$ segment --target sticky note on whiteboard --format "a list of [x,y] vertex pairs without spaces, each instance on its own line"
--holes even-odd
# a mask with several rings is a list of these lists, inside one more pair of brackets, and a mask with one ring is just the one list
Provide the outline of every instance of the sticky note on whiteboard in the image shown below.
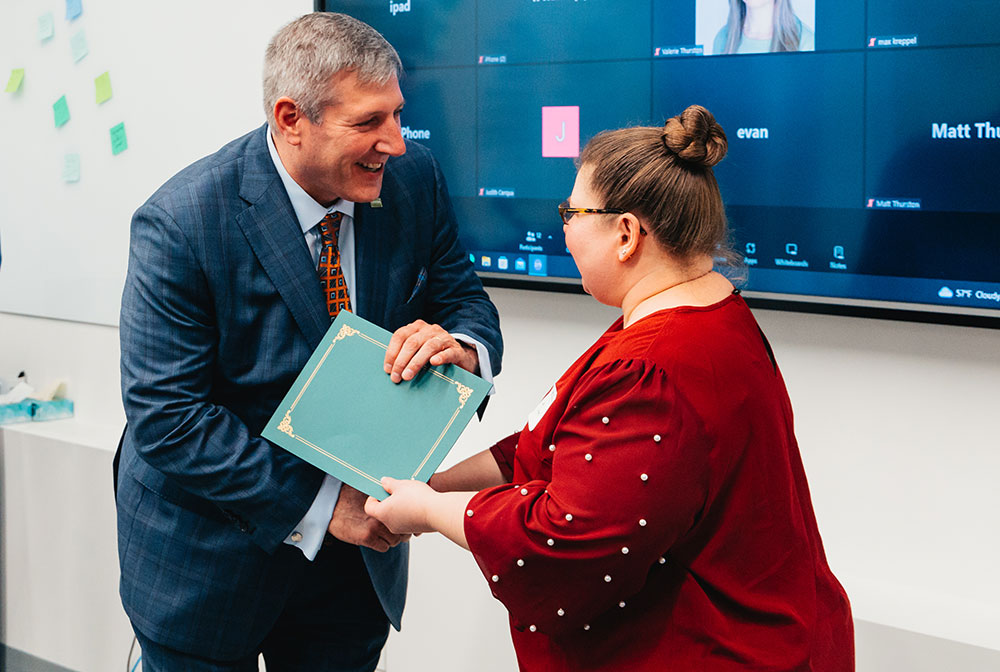
[[110,129],[111,146],[113,155],[117,155],[124,151],[128,148],[128,144],[124,122],[121,122]]
[[66,124],[70,118],[70,114],[67,101],[65,95],[62,95],[53,105],[54,123],[56,127],[60,127]]
[[38,17],[38,37],[39,41],[43,42],[53,37],[55,32],[54,25],[54,18],[51,12],[48,12]]
[[89,52],[85,32],[81,29],[70,38],[71,50],[73,61],[78,62],[84,58]]
[[96,103],[100,104],[110,99],[112,96],[111,82],[109,72],[106,71],[95,79],[95,87]]
[[66,0],[66,20],[73,20],[79,17],[82,13],[82,0]]
[[25,72],[23,68],[12,69],[5,91],[6,93],[14,93],[18,91],[24,78]]
[[69,153],[64,155],[62,178],[64,182],[71,183],[80,181],[80,155],[76,153]]

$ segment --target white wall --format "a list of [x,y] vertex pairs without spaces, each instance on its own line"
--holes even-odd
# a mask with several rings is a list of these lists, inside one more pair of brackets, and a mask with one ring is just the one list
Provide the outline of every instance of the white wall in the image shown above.
[[[1000,444],[996,422],[1000,385],[1000,331],[761,311],[757,317],[772,341],[796,410],[797,431],[830,563],[852,599],[857,620],[859,671],[1000,670],[1000,576],[994,568],[1000,552]],[[414,541],[410,596],[402,634],[392,634],[387,652],[387,672],[497,672],[515,669],[504,614],[466,553],[438,538],[424,536]],[[500,311],[507,352],[498,390],[484,422],[470,427],[448,461],[458,460],[517,428],[554,379],[615,318],[615,312],[582,296],[491,290]],[[123,417],[117,395],[117,329],[0,313],[0,373],[23,369],[38,383],[66,375],[78,407],[78,419],[89,435],[114,437]],[[3,549],[8,560],[38,532],[29,529],[27,539],[4,536]],[[53,638],[52,623],[39,616],[33,627]],[[117,567],[102,579],[105,590],[115,590]],[[65,551],[70,556],[91,552],[79,540]],[[109,482],[101,475],[90,484],[96,492],[106,492]],[[5,601],[5,623],[35,615],[10,612]],[[95,614],[81,613],[77,623],[82,628]],[[72,667],[79,654],[54,661]],[[91,646],[117,646],[113,637]],[[18,578],[6,571],[6,587]]]
[[[0,310],[103,324],[118,324],[118,293],[125,276],[130,218],[135,209],[174,172],[265,122],[260,84],[266,43],[281,25],[312,9],[312,0],[221,2],[197,0],[85,0],[81,17],[67,23],[64,0],[12,0],[0,2],[0,74],[5,80],[12,68],[26,69],[20,92],[0,95],[0,114],[7,132],[0,134],[0,235],[4,256],[0,279]],[[66,184],[62,180],[62,161],[66,153],[80,154],[80,181]],[[111,154],[109,128],[124,121],[129,148],[115,157]],[[99,105],[95,101],[94,79],[106,71],[110,74],[113,98]],[[55,128],[51,104],[65,94],[72,117],[63,127]],[[37,36],[37,18],[47,12],[54,14],[55,36],[42,43]],[[83,30],[90,52],[77,63],[70,56],[70,38]]]

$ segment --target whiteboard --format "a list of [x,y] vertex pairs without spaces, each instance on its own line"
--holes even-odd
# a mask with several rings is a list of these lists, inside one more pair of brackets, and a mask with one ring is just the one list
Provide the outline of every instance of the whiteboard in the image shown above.
[[[25,68],[25,76],[18,93],[0,93],[0,251],[0,312],[117,326],[128,253],[129,223],[132,214],[170,175],[264,122],[261,81],[263,54],[270,37],[285,23],[312,10],[312,0],[254,0],[240,3],[215,0],[82,0],[82,15],[68,22],[65,0],[3,0],[0,4],[0,81],[5,89],[12,68]],[[63,181],[63,161],[67,152],[80,155],[79,182]],[[113,156],[110,129],[124,121],[129,148]],[[113,97],[101,104],[96,104],[95,78],[109,72]],[[71,119],[58,129],[54,124],[53,104],[65,94]],[[55,35],[44,41],[39,40],[39,16],[52,12]],[[75,63],[70,42],[82,29],[88,54]]]

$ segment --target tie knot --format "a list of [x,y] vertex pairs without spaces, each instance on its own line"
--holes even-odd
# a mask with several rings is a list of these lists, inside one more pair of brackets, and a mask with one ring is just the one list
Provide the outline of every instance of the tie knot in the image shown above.
[[339,234],[339,230],[343,217],[343,213],[336,211],[327,214],[318,225],[320,234],[324,240],[324,244],[329,244],[328,239],[336,240]]

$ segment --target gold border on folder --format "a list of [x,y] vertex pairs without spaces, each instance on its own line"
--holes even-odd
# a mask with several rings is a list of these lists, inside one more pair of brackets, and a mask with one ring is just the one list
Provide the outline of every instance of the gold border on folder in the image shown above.
[[[357,336],[385,350],[387,346],[354,328],[343,324],[341,329],[331,342],[321,358],[277,427],[277,430],[282,432],[375,484],[380,485],[379,479],[372,476],[354,465],[349,463],[307,440],[303,437],[294,433],[291,414],[331,352],[338,342],[347,338]],[[429,373],[454,385],[458,396],[458,406],[410,478],[415,478],[436,450],[472,394],[473,389],[431,368]]]

